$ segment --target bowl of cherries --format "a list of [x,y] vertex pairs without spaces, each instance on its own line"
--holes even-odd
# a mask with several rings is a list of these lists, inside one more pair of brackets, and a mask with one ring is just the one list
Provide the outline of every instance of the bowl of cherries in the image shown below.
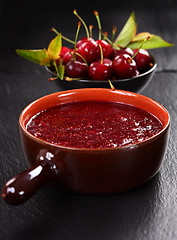
[[[34,50],[16,50],[17,54],[43,66],[53,75],[49,80],[51,81],[57,79],[60,88],[64,90],[78,88],[107,88],[110,86],[117,89],[135,92],[139,92],[143,90],[150,81],[157,67],[157,63],[154,57],[149,53],[148,49],[160,47],[168,47],[174,45],[167,42],[158,36],[147,32],[143,32],[136,35],[137,27],[135,20],[134,11],[130,16],[117,38],[115,40],[115,35],[117,30],[115,26],[113,26],[112,35],[112,41],[108,36],[107,32],[103,32],[98,12],[94,10],[98,25],[98,37],[94,39],[92,32],[93,25],[89,25],[89,31],[86,24],[74,9],[74,13],[79,19],[77,30],[75,36],[75,42],[65,37],[54,28],[51,30],[58,35],[49,43],[48,49]],[[85,28],[86,36],[78,40],[78,35],[82,24]],[[62,40],[66,40],[70,43],[70,47],[62,45]]]
[[[137,49],[133,50],[129,48],[119,49],[121,50],[112,49],[110,44],[104,40],[100,40],[96,41],[91,39],[84,42],[86,43],[82,45],[78,49],[79,52],[85,51],[89,56],[89,51],[87,51],[91,45],[95,45],[94,47],[98,50],[98,54],[93,55],[93,60],[89,61],[89,65],[80,58],[73,60],[69,59],[69,54],[71,56],[70,50],[64,49],[68,51],[63,55],[63,61],[65,65],[65,81],[58,81],[58,82],[62,89],[91,88],[105,88],[109,87],[109,80],[111,80],[112,85],[117,89],[130,91],[134,92],[138,92],[142,91],[145,87],[151,80],[157,66],[156,60],[153,56],[149,54],[147,50],[143,49]],[[52,67],[45,67],[51,74],[57,75],[55,71]],[[100,58],[99,53],[99,45],[103,46],[103,58]],[[86,49],[82,49],[84,45]],[[90,51],[94,51],[91,48]],[[66,59],[68,57],[68,62]],[[99,44],[96,43],[99,41]],[[87,55],[84,57],[87,58]]]

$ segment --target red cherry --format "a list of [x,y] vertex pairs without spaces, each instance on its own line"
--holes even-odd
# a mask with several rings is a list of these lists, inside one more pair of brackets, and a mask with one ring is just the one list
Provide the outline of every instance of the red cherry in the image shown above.
[[90,79],[93,80],[106,80],[111,78],[112,76],[113,71],[112,68],[112,61],[109,59],[105,58],[105,60],[104,58],[101,64],[101,60],[99,60],[95,62],[91,63],[91,64],[88,69],[88,74]]
[[133,57],[134,54],[132,49],[128,48],[123,48],[125,49],[118,49],[120,50],[113,49],[111,55],[111,59],[113,59],[117,56],[121,54],[127,54],[131,57]]
[[74,50],[72,50],[67,52],[66,52],[63,57],[63,64],[65,65],[69,62],[70,62],[73,56],[74,55],[70,52],[73,52],[74,54]]
[[[149,68],[150,69],[151,66],[150,65],[152,61],[152,59],[149,53],[144,49],[139,49],[139,51],[137,54],[134,59],[135,59],[137,66],[138,71],[142,72],[146,72]],[[133,50],[134,54],[138,51],[138,49],[135,49]]]
[[62,57],[64,56],[66,52],[73,50],[72,49],[65,47],[63,47],[61,48],[60,57],[64,58]]
[[137,71],[136,62],[127,54],[123,54],[116,56],[113,61],[113,69],[119,79],[131,78],[132,77],[136,75],[136,69]]
[[[61,51],[59,55],[62,59],[66,53],[72,50],[66,47],[62,47]],[[60,59],[57,59],[56,62],[57,65],[61,64],[60,63]],[[70,60],[69,59],[69,61],[70,61]]]
[[112,49],[110,44],[104,40],[98,40],[96,41],[98,45],[99,44],[100,44],[102,48],[103,53],[103,57],[105,58],[109,58],[112,52]]
[[81,44],[78,49],[77,52],[85,59],[88,64],[92,62],[93,62],[99,58],[100,54],[99,45],[95,42],[97,41],[92,40],[88,40],[90,41],[87,41]]
[[65,74],[67,77],[74,78],[80,78],[85,77],[87,76],[87,72],[88,68],[85,62],[83,62],[78,60],[74,61],[75,60],[68,62],[65,66]]
[[[112,67],[112,61],[110,59],[106,58],[103,59],[103,64],[107,65]],[[100,63],[101,63],[101,59],[100,59],[98,60],[96,61]]]
[[92,38],[90,36],[88,40],[88,37],[83,37],[83,38],[79,40],[76,44],[76,48],[80,48],[78,47],[83,43],[88,41],[89,40],[95,40]]

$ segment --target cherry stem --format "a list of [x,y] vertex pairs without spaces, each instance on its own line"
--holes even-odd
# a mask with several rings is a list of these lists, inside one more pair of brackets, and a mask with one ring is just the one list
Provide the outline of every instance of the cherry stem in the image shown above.
[[101,26],[101,22],[99,16],[99,14],[95,9],[94,14],[95,16],[98,24],[99,32],[99,40],[101,40],[101,34],[102,36],[101,32],[101,28],[102,30]]
[[101,29],[100,31],[104,38],[108,43],[112,44],[112,42],[107,36],[107,31],[105,34]]
[[[81,26],[81,22],[79,20],[78,25],[75,37],[74,50],[74,55],[76,52],[76,46],[79,32]],[[76,60],[76,56],[74,56],[74,62]]]
[[114,39],[115,39],[115,35],[117,31],[117,29],[113,24],[112,37],[112,42],[111,46],[113,47]]
[[121,49],[111,41],[107,36],[107,32],[105,33],[101,31],[101,33],[104,37],[104,38],[107,42],[111,44],[112,47],[118,50]]
[[75,51],[75,55],[79,56],[86,64],[88,68],[88,63],[87,62],[83,56],[76,52]]
[[139,52],[142,47],[146,41],[150,39],[150,36],[147,36],[143,41],[142,43],[136,52],[132,57],[132,58],[127,61],[130,63],[131,63],[132,59],[134,59]]
[[75,61],[76,60],[75,55],[75,51],[70,51],[71,57],[71,61],[74,60]]
[[65,79],[67,81],[77,80],[81,80],[81,78],[71,78],[66,76]]
[[89,25],[90,37],[92,38],[93,37],[92,33],[93,27],[93,25]]
[[105,41],[107,36],[108,36],[108,33],[106,32],[104,32],[103,40]]
[[110,80],[108,80],[109,83],[112,90],[113,90],[114,92],[115,88]]
[[47,81],[53,81],[59,78],[58,75],[57,77],[47,79],[49,80]]
[[[63,39],[68,42],[74,44],[75,44],[75,42],[69,39],[68,38],[63,36],[64,35],[61,35],[62,39]],[[59,33],[56,29],[52,27],[51,30],[52,31],[56,33],[58,36]]]
[[103,64],[103,52],[102,48],[100,44],[98,44],[100,49],[101,57],[101,62],[99,63]]
[[87,27],[84,21],[78,14],[76,10],[76,8],[73,12],[79,19],[81,21],[85,28],[87,37],[89,41],[89,32]]

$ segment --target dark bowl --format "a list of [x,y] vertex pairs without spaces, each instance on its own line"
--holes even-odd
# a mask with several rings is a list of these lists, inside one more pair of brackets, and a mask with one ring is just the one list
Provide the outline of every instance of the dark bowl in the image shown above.
[[[111,82],[116,89],[129,91],[138,93],[142,91],[148,84],[150,81],[151,80],[156,68],[157,68],[157,64],[155,59],[151,54],[152,59],[153,67],[146,72],[132,78],[123,79],[115,80],[111,80]],[[90,80],[86,79],[76,80],[71,81],[61,80],[57,79],[56,81],[62,90],[67,90],[85,88],[109,88],[110,86],[108,81],[106,80],[101,81],[99,80]],[[51,70],[50,68],[46,67],[47,71],[56,76],[56,73]]]

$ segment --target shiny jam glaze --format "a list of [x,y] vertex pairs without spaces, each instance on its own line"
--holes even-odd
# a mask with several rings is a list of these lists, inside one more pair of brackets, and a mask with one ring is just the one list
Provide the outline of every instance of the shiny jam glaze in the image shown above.
[[113,148],[141,142],[151,137],[159,132],[163,127],[162,123],[153,115],[143,110],[133,106],[121,103],[106,101],[84,101],[80,102],[73,102],[62,104],[52,108],[47,109],[37,114],[31,118],[26,127],[29,132],[36,137],[51,143],[67,147],[80,148]]

